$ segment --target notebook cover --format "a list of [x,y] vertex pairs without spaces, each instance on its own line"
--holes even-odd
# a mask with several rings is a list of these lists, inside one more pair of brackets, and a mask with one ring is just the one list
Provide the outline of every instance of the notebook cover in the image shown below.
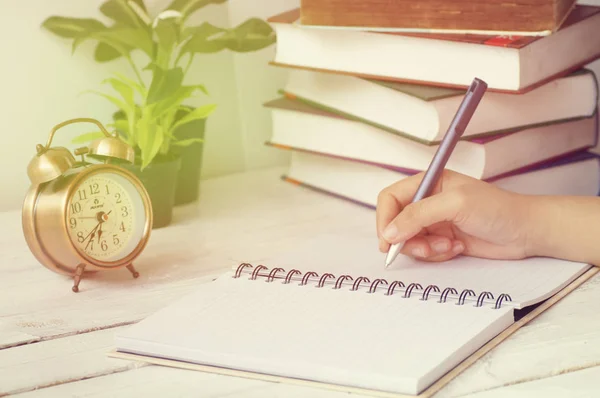
[[320,388],[337,391],[375,396],[385,398],[428,398],[440,391],[443,387],[495,347],[500,344],[523,326],[544,312],[600,271],[599,267],[592,267],[552,297],[518,320],[447,373],[419,395],[395,394],[391,393],[317,382],[236,370],[234,369],[216,367],[166,359],[119,352],[114,350],[107,353],[108,357],[147,363],[156,365],[202,372],[274,382],[278,382],[303,386]]

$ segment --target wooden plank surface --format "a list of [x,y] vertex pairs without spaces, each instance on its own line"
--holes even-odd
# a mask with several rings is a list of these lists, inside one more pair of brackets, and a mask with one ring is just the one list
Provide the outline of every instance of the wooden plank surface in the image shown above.
[[446,386],[435,398],[451,397],[529,381],[537,380],[600,365],[600,299],[600,273],[596,275],[558,303],[540,315],[533,321],[523,327],[500,345],[491,351]]
[[67,397],[108,397],[114,398],[147,397],[198,397],[227,398],[234,397],[257,398],[285,397],[294,398],[361,398],[365,396],[335,392],[300,386],[293,386],[241,378],[232,378],[224,376],[155,366],[141,368],[73,383],[60,385],[45,389],[17,395],[18,398],[44,398]]
[[127,270],[111,271],[82,280],[79,294],[71,291],[72,282],[69,278],[55,274],[40,265],[30,252],[21,233],[19,212],[0,213],[0,260],[1,268],[0,290],[6,299],[0,300],[0,348],[134,322],[190,291],[195,286],[222,272],[232,266],[293,245],[297,240],[312,236],[317,221],[321,230],[352,227],[354,221],[374,217],[370,211],[337,201],[327,200],[279,180],[282,170],[276,169],[226,177],[207,181],[203,186],[201,205],[178,209],[173,224],[166,228],[154,230],[147,248],[135,265],[141,276],[134,280]]
[[[0,305],[0,391],[29,391],[26,396],[105,395],[128,396],[156,392],[174,391],[184,395],[202,388],[208,395],[221,396],[243,392],[248,396],[340,396],[336,393],[291,386],[156,367],[137,369],[138,363],[107,358],[106,354],[111,348],[114,327],[135,322],[189,292],[196,286],[240,261],[256,261],[277,251],[289,249],[298,241],[314,235],[316,226],[322,231],[333,232],[350,228],[371,228],[375,234],[374,211],[350,204],[279,181],[280,169],[270,169],[206,181],[202,188],[202,199],[199,205],[178,209],[172,226],[154,231],[149,246],[136,265],[142,276],[134,281],[126,270],[96,276],[82,281],[80,293],[72,293],[70,280],[47,270],[37,263],[27,248],[21,232],[19,212],[0,213],[0,287],[2,294]],[[600,276],[596,276],[507,340],[451,382],[435,397],[453,397],[542,379],[599,365],[600,356]],[[159,381],[158,374],[165,374],[166,381]],[[38,367],[45,370],[39,374],[33,371]]]
[[0,396],[30,391],[46,387],[123,371],[128,369],[146,366],[140,363],[122,361],[107,357],[105,353],[113,346],[113,334],[117,329],[107,329],[100,331],[81,334],[0,350]]
[[505,387],[467,395],[464,398],[502,398],[506,397],[517,398],[544,397],[545,398],[588,398],[600,396],[600,383],[597,382],[600,378],[600,367],[593,367],[535,381],[516,384]]

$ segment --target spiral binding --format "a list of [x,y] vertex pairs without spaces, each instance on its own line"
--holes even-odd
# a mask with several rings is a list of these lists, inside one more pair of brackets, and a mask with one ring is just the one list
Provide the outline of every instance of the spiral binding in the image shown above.
[[[495,299],[491,292],[485,291],[478,294],[471,289],[463,289],[460,293],[455,288],[447,287],[442,290],[436,285],[432,284],[425,287],[418,283],[411,283],[407,286],[401,281],[394,281],[390,283],[385,279],[375,279],[371,282],[368,277],[360,276],[355,279],[349,275],[341,275],[337,277],[330,273],[319,274],[312,271],[304,273],[296,269],[292,269],[286,272],[283,268],[274,268],[270,270],[264,265],[254,266],[248,263],[242,263],[236,269],[233,278],[240,278],[244,272],[249,272],[251,281],[261,277],[266,278],[265,282],[271,283],[278,279],[283,279],[283,284],[288,284],[293,281],[300,281],[299,286],[304,286],[311,282],[316,282],[315,288],[323,288],[327,284],[333,284],[333,289],[341,289],[345,282],[352,283],[350,291],[358,291],[362,285],[369,288],[366,293],[374,294],[380,286],[384,287],[385,295],[389,296],[393,295],[396,289],[403,290],[402,298],[410,298],[415,290],[421,291],[420,300],[425,301],[429,300],[430,295],[439,296],[437,303],[446,303],[450,294],[457,299],[455,305],[464,305],[466,300],[475,301],[475,307],[481,307],[485,304],[493,304],[493,309],[500,309],[504,301],[513,301],[509,294],[502,293]],[[247,267],[252,271],[246,271]]]

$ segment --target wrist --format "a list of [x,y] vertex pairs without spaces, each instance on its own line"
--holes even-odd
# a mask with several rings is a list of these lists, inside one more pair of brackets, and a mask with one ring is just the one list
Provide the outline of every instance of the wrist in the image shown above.
[[597,241],[600,234],[600,198],[596,197],[576,196],[529,196],[524,198],[526,205],[525,219],[526,237],[525,251],[527,256],[550,257],[600,266],[600,246]]
[[554,198],[550,196],[523,196],[522,199],[525,205],[524,219],[525,239],[525,246],[524,250],[527,257],[539,256],[546,257],[554,257],[553,248],[556,248],[558,237],[553,236],[559,224],[560,214],[560,207],[554,203]]

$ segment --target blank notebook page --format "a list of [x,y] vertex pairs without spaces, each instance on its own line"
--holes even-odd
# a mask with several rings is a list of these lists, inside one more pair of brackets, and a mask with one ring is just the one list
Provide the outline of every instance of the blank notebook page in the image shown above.
[[346,284],[341,289],[319,288],[313,283],[300,287],[296,281],[285,285],[280,279],[267,283],[263,277],[252,281],[246,273],[239,278],[232,278],[233,273],[227,273],[215,281],[199,286],[196,292],[178,301],[117,335],[116,344],[118,350],[133,353],[259,373],[404,394],[418,394],[432,383],[513,322],[513,309],[508,305],[496,310],[488,306],[476,307],[472,304],[458,305],[453,302],[439,303],[435,300],[422,301],[419,294],[404,299],[401,294],[385,295],[386,288],[369,294],[364,290],[353,291]]

